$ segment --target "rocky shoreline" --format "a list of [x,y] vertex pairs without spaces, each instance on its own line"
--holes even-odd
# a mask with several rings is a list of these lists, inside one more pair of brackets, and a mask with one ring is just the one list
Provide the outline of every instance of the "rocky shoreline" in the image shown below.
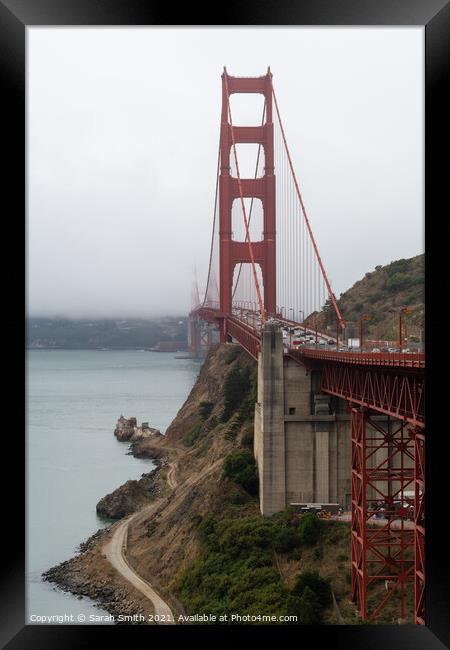
[[98,549],[106,539],[110,532],[110,527],[100,529],[79,546],[79,554],[51,568],[42,575],[43,580],[55,584],[63,591],[72,593],[80,598],[87,597],[96,601],[95,607],[103,608],[116,619],[120,616],[132,616],[139,614],[148,617],[148,611],[143,602],[138,598],[134,598],[127,586],[122,584],[105,570],[103,557],[99,556]]
[[111,519],[120,519],[130,515],[139,509],[143,507],[158,497],[162,495],[164,488],[160,481],[159,473],[161,468],[160,465],[147,474],[143,474],[140,480],[130,480],[116,489],[111,493],[104,496],[96,505],[96,511],[98,515]]

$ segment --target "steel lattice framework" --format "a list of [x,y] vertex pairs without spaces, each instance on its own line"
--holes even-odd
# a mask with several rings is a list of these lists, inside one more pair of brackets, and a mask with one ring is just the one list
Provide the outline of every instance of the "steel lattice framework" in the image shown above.
[[[352,598],[358,603],[363,620],[373,620],[395,592],[400,596],[401,619],[405,619],[405,584],[414,578],[415,618],[417,624],[425,623],[425,475],[424,455],[425,445],[425,355],[403,353],[398,355],[349,353],[340,354],[311,350],[293,351],[289,354],[321,374],[321,391],[348,401],[351,413],[352,457]],[[408,487],[414,489],[414,528],[405,527],[406,512],[403,508],[391,511],[396,496],[404,504],[404,492]],[[389,587],[388,594],[370,609],[368,589],[381,579],[386,580]],[[400,422],[398,432],[384,431],[378,423],[370,419],[370,412],[382,413]],[[372,507],[375,499],[387,504],[387,524],[381,531],[373,528],[376,510]],[[365,430],[368,422],[378,433],[378,437],[368,437]],[[378,454],[383,460],[373,467],[368,464]],[[400,520],[400,528],[393,529],[393,520]],[[378,563],[384,564],[374,573],[373,567]],[[406,549],[414,549],[413,559]],[[396,458],[397,464],[390,464]]]
[[425,625],[425,438],[424,431],[418,427],[413,430],[415,443],[414,460],[414,478],[415,500],[415,526],[414,528],[415,540],[415,618],[417,624]]
[[[407,594],[407,585],[415,580],[414,550],[414,531],[413,522],[408,520],[404,492],[414,484],[414,438],[407,434],[405,423],[396,421],[397,429],[393,431],[384,429],[379,422],[371,419],[368,410],[360,407],[351,407],[352,457],[352,600],[358,604],[362,619],[371,622],[394,595],[399,596],[401,620],[405,621],[405,601]],[[382,520],[377,519],[380,501],[385,506]],[[401,506],[396,508],[396,502],[400,499]]]
[[424,408],[424,401],[425,385],[423,372],[403,369],[402,362],[395,366],[374,366],[369,362],[366,366],[357,358],[350,363],[343,359],[339,361],[325,362],[321,364],[322,381],[321,386],[323,391],[364,407],[404,420],[419,427],[424,426],[425,419]]

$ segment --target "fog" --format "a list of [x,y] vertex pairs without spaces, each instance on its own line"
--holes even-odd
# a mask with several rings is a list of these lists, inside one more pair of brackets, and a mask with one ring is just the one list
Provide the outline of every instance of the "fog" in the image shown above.
[[423,28],[407,28],[27,28],[27,309],[29,315],[102,316],[145,316],[186,313],[190,308],[191,286],[196,273],[202,291],[206,280],[213,213],[221,100],[221,74],[225,64],[230,75],[263,75],[270,65],[291,152],[319,250],[337,296],[377,265],[423,253],[423,118]]

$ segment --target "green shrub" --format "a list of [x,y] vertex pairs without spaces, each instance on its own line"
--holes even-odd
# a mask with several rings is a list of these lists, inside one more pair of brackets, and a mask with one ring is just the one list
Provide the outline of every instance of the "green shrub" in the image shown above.
[[287,526],[282,528],[275,533],[274,540],[274,548],[277,552],[284,553],[288,552],[294,549],[299,546],[300,542],[300,535],[299,531],[297,527]]
[[198,421],[182,438],[183,444],[189,447],[193,446],[200,434],[202,429],[202,423]]
[[395,273],[389,277],[386,282],[386,288],[389,290],[397,290],[404,289],[411,286],[411,275],[404,273]]
[[392,262],[386,267],[386,271],[389,276],[391,276],[396,273],[403,272],[407,271],[409,264],[408,260],[403,258],[399,260]]
[[181,573],[177,581],[177,591],[188,612],[223,613],[286,615],[288,611],[289,590],[283,583],[274,563],[272,546],[275,534],[279,528],[285,526],[285,522],[281,519],[277,521],[259,516],[220,520],[209,514],[201,523],[198,530],[202,544],[201,555]]
[[199,532],[201,540],[206,543],[214,535],[216,531],[216,527],[217,523],[216,519],[213,514],[209,514],[203,518],[199,525]]
[[221,418],[223,422],[227,421],[238,408],[244,399],[250,387],[250,371],[248,367],[242,368],[237,367],[234,367],[227,373],[224,384],[224,409]]
[[305,589],[308,588],[314,592],[318,599],[319,603],[322,608],[328,607],[332,602],[331,588],[329,580],[321,577],[317,571],[306,571],[299,574],[296,579],[292,592],[299,597],[303,594]]
[[251,451],[246,449],[231,453],[225,457],[223,469],[225,475],[233,480],[244,488],[250,494],[255,496],[258,492],[258,480],[255,460]]
[[[298,575],[293,590],[288,590],[275,565],[273,549],[282,552],[294,547],[293,553],[299,553],[298,538],[300,527],[299,520],[293,517],[293,512],[289,509],[269,517],[256,516],[219,519],[210,513],[197,525],[202,548],[199,557],[179,575],[177,582],[177,592],[188,612],[223,613],[285,615],[289,613],[297,616],[300,624],[321,624],[324,610],[331,602],[331,592],[329,581],[324,579],[316,572],[305,572]],[[238,504],[245,495],[235,492],[229,498]]]
[[300,540],[302,544],[309,545],[313,545],[317,543],[321,534],[322,528],[321,522],[315,514],[311,513],[306,513],[301,517],[299,525]]
[[234,418],[226,430],[224,434],[227,440],[231,440],[235,439],[240,428],[240,422],[238,418]]
[[246,429],[242,437],[241,443],[242,447],[252,450],[254,446],[254,428],[253,424]]
[[299,596],[292,594],[289,601],[289,613],[297,616],[298,618],[297,623],[304,625],[316,625],[322,623],[323,614],[318,597],[310,587],[306,586],[301,596]]
[[254,417],[255,404],[257,400],[257,372],[255,369],[253,372],[249,372],[247,390],[246,394],[239,409],[239,416],[242,422],[249,420],[253,421]]
[[322,559],[323,555],[323,552],[321,548],[320,547],[316,547],[313,552],[313,558],[317,560],[318,560]]
[[236,505],[238,506],[246,504],[249,500],[249,497],[242,493],[236,491],[231,494],[230,498],[230,502],[232,505]]
[[206,401],[202,401],[199,405],[199,414],[202,420],[207,420],[209,417],[214,407],[214,403]]
[[297,561],[301,560],[302,555],[301,548],[296,547],[296,548],[293,549],[289,555],[289,558],[292,560]]

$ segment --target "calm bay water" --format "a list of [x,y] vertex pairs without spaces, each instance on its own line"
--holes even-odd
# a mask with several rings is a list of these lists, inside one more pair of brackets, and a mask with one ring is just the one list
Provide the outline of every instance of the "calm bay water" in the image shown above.
[[107,523],[96,515],[95,506],[99,499],[129,479],[136,479],[153,468],[152,462],[127,455],[128,444],[118,442],[113,435],[116,421],[121,413],[126,417],[135,416],[139,423],[145,421],[164,432],[188,395],[200,368],[199,363],[192,360],[175,359],[173,354],[136,351],[71,351],[31,350],[27,353],[27,621],[32,623],[31,615],[82,615],[99,614],[101,610],[88,599],[78,599],[41,580],[42,572],[74,555],[78,544]]

